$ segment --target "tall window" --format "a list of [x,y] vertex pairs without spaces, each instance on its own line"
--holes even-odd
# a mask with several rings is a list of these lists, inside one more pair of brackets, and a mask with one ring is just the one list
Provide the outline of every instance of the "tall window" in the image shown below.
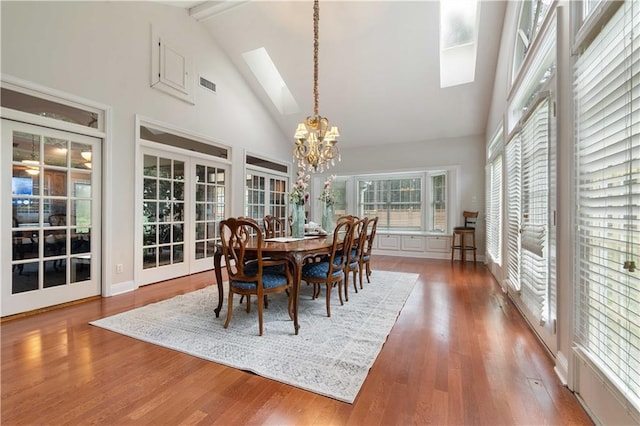
[[575,337],[579,350],[593,363],[595,367],[638,410],[640,403],[640,281],[636,258],[640,250],[640,232],[638,226],[640,198],[640,85],[638,60],[640,53],[640,5],[635,1],[626,1],[608,21],[587,47],[576,63],[574,73],[574,95],[576,102],[575,176],[576,194],[576,256],[575,285],[576,299]]
[[503,220],[502,213],[503,189],[503,133],[501,124],[500,129],[495,135],[489,143],[487,151],[487,160],[485,186],[486,202],[486,222],[487,244],[487,252],[494,263],[501,264],[502,240],[502,224]]
[[429,230],[433,232],[445,232],[447,228],[447,195],[446,174],[444,173],[439,173],[430,176],[431,188],[430,217],[430,222]]
[[495,263],[501,264],[502,216],[502,201],[503,197],[502,188],[503,180],[502,176],[503,160],[502,154],[498,154],[489,165],[487,169],[487,178],[486,182],[487,188],[487,201],[486,206],[487,212],[486,216],[487,224],[487,252]]
[[506,154],[507,192],[509,195],[507,199],[507,274],[509,285],[517,291],[520,289],[520,243],[521,235],[520,231],[521,211],[521,197],[520,193],[521,183],[521,140],[519,136],[515,136],[506,146]]

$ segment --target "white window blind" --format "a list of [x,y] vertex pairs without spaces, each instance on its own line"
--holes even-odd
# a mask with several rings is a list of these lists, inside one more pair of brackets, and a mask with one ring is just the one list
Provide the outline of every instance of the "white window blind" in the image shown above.
[[625,268],[625,262],[635,261],[640,249],[640,234],[638,228],[638,206],[640,202],[640,65],[640,3],[628,1],[623,4],[586,49],[576,62],[574,73],[574,94],[576,105],[575,176],[576,194],[576,260],[575,281],[576,301],[575,336],[578,347],[636,408],[640,408],[640,281],[638,273]]
[[520,262],[521,296],[524,303],[538,320],[543,324],[548,320],[549,282],[548,260],[549,216],[549,126],[550,122],[549,111],[549,101],[547,97],[539,103],[535,109],[527,118],[523,126],[521,136],[522,197],[521,202],[522,214],[521,231],[521,258]]
[[516,290],[520,290],[520,231],[521,209],[521,139],[520,135],[517,135],[507,144],[506,153],[507,193],[508,193],[507,202],[507,275],[510,286]]
[[503,196],[502,192],[503,178],[502,167],[503,169],[503,162],[502,155],[500,154],[489,164],[487,180],[488,184],[487,195],[487,212],[486,216],[487,220],[487,250],[493,261],[501,265],[502,215],[502,202]]

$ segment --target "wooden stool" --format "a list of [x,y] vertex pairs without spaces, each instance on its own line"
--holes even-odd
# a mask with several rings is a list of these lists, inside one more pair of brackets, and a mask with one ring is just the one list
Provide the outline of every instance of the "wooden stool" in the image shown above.
[[[478,212],[463,211],[464,222],[464,226],[454,227],[453,230],[451,248],[451,260],[453,263],[455,250],[460,250],[461,261],[465,263],[466,251],[473,250],[474,264],[476,263],[476,252],[477,250],[475,238],[475,226],[478,214]],[[459,236],[459,244],[456,243],[456,236]],[[471,236],[471,241],[467,241],[467,236]]]

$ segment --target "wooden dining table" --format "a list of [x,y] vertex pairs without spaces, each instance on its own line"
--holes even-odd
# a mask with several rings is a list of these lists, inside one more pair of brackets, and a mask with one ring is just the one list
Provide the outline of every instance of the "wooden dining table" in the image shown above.
[[[303,239],[281,239],[277,241],[266,239],[263,244],[262,251],[263,257],[267,257],[275,259],[285,259],[289,261],[292,267],[292,273],[294,282],[292,291],[289,297],[293,298],[292,310],[295,332],[296,336],[299,330],[298,313],[299,292],[302,279],[302,269],[307,259],[330,253],[333,242],[333,234],[325,236],[310,236]],[[214,311],[217,317],[219,317],[223,302],[223,282],[221,266],[222,252],[221,245],[217,245],[214,257],[214,269],[218,291],[218,306]],[[247,253],[249,256],[257,254],[257,239],[254,238],[247,247]]]

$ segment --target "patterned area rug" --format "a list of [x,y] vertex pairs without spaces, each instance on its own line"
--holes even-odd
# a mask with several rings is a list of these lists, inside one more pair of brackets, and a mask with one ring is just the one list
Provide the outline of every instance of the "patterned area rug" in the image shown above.
[[[254,298],[251,312],[247,314],[244,307],[236,304],[229,328],[223,329],[227,311],[226,292],[221,317],[216,319],[213,311],[217,303],[217,291],[213,286],[92,322],[91,324],[138,339],[232,367],[253,372],[262,376],[349,403],[353,402],[417,280],[419,275],[386,271],[373,271],[370,285],[365,280],[364,289],[354,293],[351,281],[350,300],[341,307],[335,288],[332,294],[332,317],[327,317],[324,287],[318,300],[311,300],[311,286],[302,283],[299,310],[300,334],[294,335],[293,321],[288,318],[286,294],[271,295],[268,308],[264,313],[264,335],[258,336],[257,309]],[[237,295],[233,303],[240,302]]]

